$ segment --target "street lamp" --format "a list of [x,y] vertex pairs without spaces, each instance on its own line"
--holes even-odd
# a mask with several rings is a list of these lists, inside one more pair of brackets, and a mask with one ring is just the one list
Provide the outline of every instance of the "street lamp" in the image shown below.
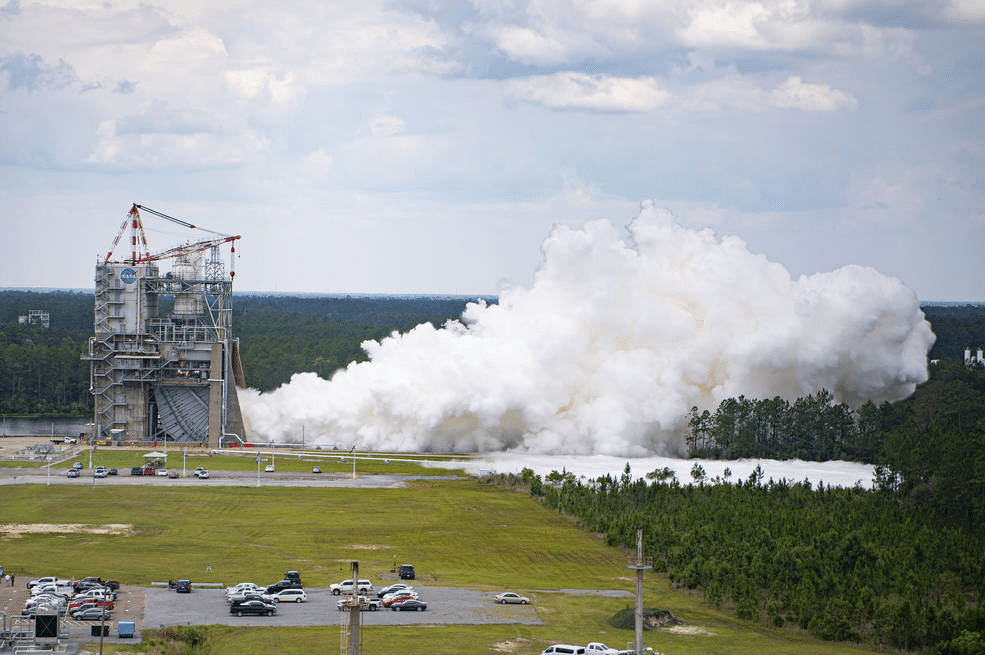
[[353,445],[349,452],[350,456],[352,456],[353,471],[352,472],[352,480],[356,480],[356,461],[353,453],[358,441],[353,443]]

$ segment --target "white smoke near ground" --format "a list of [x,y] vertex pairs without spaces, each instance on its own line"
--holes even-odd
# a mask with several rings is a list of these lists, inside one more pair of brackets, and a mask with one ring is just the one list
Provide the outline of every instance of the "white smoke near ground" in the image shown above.
[[438,329],[424,323],[406,333],[363,344],[370,361],[352,364],[328,380],[304,372],[271,393],[240,392],[253,440],[298,442],[304,430],[306,445],[373,450],[452,452],[520,451],[529,453],[626,456],[679,455],[684,452],[683,434],[690,407],[713,409],[727,397],[794,399],[824,389],[848,405],[903,399],[927,378],[927,352],[935,339],[913,292],[896,279],[857,265],[793,280],[785,268],[749,251],[742,239],[681,227],[668,212],[645,203],[640,214],[629,226],[629,240],[607,220],[555,228],[543,244],[544,261],[529,288],[513,287],[501,292],[498,304],[471,303],[461,318]]

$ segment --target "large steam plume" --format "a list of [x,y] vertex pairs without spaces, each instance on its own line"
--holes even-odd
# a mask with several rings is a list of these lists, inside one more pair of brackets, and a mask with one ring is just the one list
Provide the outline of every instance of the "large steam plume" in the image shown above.
[[577,227],[557,226],[543,244],[544,260],[530,287],[504,290],[497,305],[470,304],[461,319],[436,330],[429,323],[364,346],[371,361],[351,365],[328,381],[304,372],[272,393],[243,393],[243,406],[256,440],[298,441],[304,425],[305,443],[383,450],[444,451],[489,451],[513,449],[552,454],[673,455],[683,451],[682,430],[690,407],[712,408],[731,396],[796,398],[824,388],[849,405],[905,398],[927,377],[927,352],[935,339],[914,295],[901,281],[857,265],[794,280],[783,266],[751,253],[741,239],[683,228],[665,211],[647,204],[629,227],[629,243],[610,222],[600,221]]

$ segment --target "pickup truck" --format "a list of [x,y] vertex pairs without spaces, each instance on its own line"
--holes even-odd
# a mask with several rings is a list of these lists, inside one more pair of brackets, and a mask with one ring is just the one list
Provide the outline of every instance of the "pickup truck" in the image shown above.
[[[334,595],[339,595],[345,593],[351,594],[353,591],[353,584],[351,578],[338,583],[331,584],[329,588]],[[373,586],[371,580],[359,579],[357,586],[357,590],[359,594],[367,594],[373,591]]]
[[[358,596],[356,600],[359,604],[360,611],[376,611],[382,608],[382,601],[377,598],[372,598],[365,596]],[[348,598],[338,600],[337,605],[339,611],[347,611],[351,605],[351,599]]]
[[48,576],[28,581],[26,584],[27,589],[32,589],[35,587],[48,584],[54,585],[60,587],[68,586],[69,588],[73,583],[69,580],[63,579],[59,579],[55,576]]
[[111,580],[104,580],[98,576],[90,576],[77,581],[73,585],[77,593],[84,590],[98,586],[103,586],[115,591],[120,587],[119,582]]
[[586,655],[614,655],[620,651],[609,647],[605,644],[600,642],[590,642],[585,648]]

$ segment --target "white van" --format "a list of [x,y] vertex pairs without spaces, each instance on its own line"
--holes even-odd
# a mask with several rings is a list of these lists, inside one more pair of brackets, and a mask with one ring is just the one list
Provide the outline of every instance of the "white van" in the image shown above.
[[585,655],[585,648],[582,646],[562,644],[555,644],[542,651],[541,655]]

